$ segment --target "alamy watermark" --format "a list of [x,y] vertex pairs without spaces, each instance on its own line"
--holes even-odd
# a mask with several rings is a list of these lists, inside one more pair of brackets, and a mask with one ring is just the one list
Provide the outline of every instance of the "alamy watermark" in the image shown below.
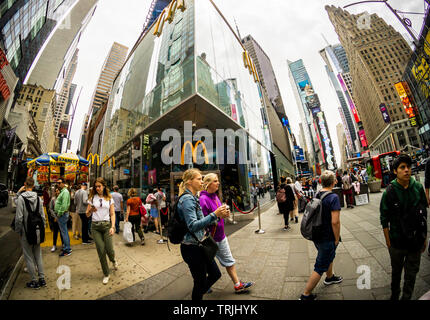
[[359,290],[368,289],[368,290],[371,289],[371,270],[369,266],[365,265],[361,265],[357,267],[357,269],[356,273],[362,274],[358,277],[358,278],[356,283]]
[[[212,131],[205,129],[198,129],[193,134],[193,126],[191,121],[184,121],[184,130],[183,135],[184,143],[182,144],[181,134],[178,130],[170,128],[163,131],[161,137],[161,141],[171,141],[164,146],[161,153],[161,157],[163,164],[167,165],[174,164],[189,164],[193,163],[202,164],[213,164],[215,159],[215,164],[246,164],[248,159],[247,142],[247,135],[244,129],[239,129],[235,131],[232,129],[216,129],[215,133],[216,149],[214,149],[214,137]],[[236,162],[236,141],[238,141],[238,158]],[[225,146],[226,148],[226,156],[225,153]],[[195,144],[193,147],[193,140]]]
[[361,14],[357,20],[357,28],[360,30],[370,30],[371,28],[371,18],[370,14],[366,11],[362,15]]
[[60,265],[57,269],[56,274],[61,274],[58,278],[56,284],[58,289],[61,290],[67,290],[71,289],[71,270],[69,266],[64,265]]

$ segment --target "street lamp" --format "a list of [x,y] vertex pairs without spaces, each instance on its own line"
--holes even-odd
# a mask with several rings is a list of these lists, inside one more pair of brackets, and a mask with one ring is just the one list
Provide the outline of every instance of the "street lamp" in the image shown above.
[[[403,19],[398,15],[397,11],[388,4],[388,0],[366,0],[368,1],[363,1],[357,2],[347,5],[342,8],[346,8],[357,4],[374,2],[383,3],[389,8],[408,32],[411,37],[412,37],[414,45],[418,48],[418,40],[415,36],[410,29],[411,24],[410,20],[406,18],[404,19]],[[429,0],[425,0],[428,2],[429,4]]]

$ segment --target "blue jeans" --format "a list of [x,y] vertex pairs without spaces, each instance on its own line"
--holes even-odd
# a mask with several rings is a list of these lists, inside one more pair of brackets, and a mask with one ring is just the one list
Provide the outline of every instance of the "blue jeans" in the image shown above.
[[121,212],[119,211],[115,211],[115,228],[117,235],[120,231],[120,218]]
[[69,213],[67,212],[60,217],[58,217],[58,223],[63,241],[63,251],[70,251],[71,249],[70,244],[70,240],[68,232],[67,224],[69,217]]

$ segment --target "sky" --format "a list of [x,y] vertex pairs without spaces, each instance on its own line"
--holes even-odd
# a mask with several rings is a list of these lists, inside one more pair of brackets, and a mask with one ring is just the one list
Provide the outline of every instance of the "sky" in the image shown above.
[[[233,0],[213,0],[233,27],[236,19],[242,38],[250,34],[260,45],[269,57],[276,75],[281,94],[293,132],[298,140],[300,118],[298,114],[298,107],[289,81],[287,59],[291,61],[302,59],[310,77],[315,91],[318,95],[327,121],[335,153],[336,161],[340,165],[340,154],[336,131],[336,126],[341,120],[338,110],[339,103],[334,90],[331,86],[319,51],[327,46],[322,34],[331,45],[340,43],[325,9],[325,5],[333,5],[342,7],[355,1],[352,0]],[[71,134],[73,152],[77,150],[85,114],[88,110],[103,63],[114,41],[127,46],[131,49],[141,32],[151,0],[123,0],[120,7],[117,0],[100,0],[94,16],[82,36],[79,45],[78,67],[73,82],[78,85],[77,93],[82,86]],[[366,11],[370,14],[376,13],[410,41],[406,30],[395,17],[393,13],[382,3],[365,3],[346,8],[351,14],[358,14]],[[424,13],[424,0],[389,0],[390,5],[399,11]],[[411,21],[416,34],[420,32],[424,15],[405,14]]]

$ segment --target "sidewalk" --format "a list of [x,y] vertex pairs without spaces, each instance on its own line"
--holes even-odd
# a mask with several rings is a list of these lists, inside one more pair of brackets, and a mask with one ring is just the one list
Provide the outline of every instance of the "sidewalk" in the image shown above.
[[[115,249],[119,264],[119,271],[114,271],[108,284],[103,286],[101,268],[94,245],[74,245],[72,256],[59,258],[57,252],[51,254],[48,247],[43,248],[43,257],[48,287],[36,291],[24,288],[29,275],[21,270],[8,299],[43,299],[68,300],[72,299],[147,300],[191,299],[193,282],[187,266],[183,261],[178,246],[170,244],[171,253],[165,244],[156,244],[159,237],[153,233],[146,233],[146,246],[135,245],[131,248],[124,245],[121,235],[114,235]],[[255,281],[255,285],[249,293],[235,295],[231,281],[224,268],[220,268],[223,277],[214,285],[212,294],[205,295],[205,299],[211,300],[248,299],[287,299],[297,300],[304,287],[315,261],[316,251],[312,243],[301,236],[299,228],[300,224],[292,224],[292,231],[283,231],[283,217],[277,214],[277,207],[275,203],[262,216],[262,227],[266,234],[254,234],[259,225],[257,218],[228,237],[232,252],[237,262],[238,275],[242,280]],[[370,204],[352,209],[341,209],[341,234],[343,242],[338,247],[334,270],[345,278],[342,284],[325,287],[321,282],[315,291],[320,299],[388,299],[390,295],[390,262],[379,220],[379,204],[382,193],[370,194]],[[422,256],[421,267],[417,279],[413,298],[417,299],[430,289],[430,258],[425,252]],[[68,265],[71,269],[71,289],[59,291],[55,283],[60,275],[55,273],[59,265]],[[356,272],[359,265],[368,265],[371,269],[371,290],[358,290],[356,285],[357,279],[360,275]]]
[[[95,244],[83,245],[81,240],[73,239],[71,231],[69,233],[73,251],[71,256],[59,258],[59,249],[53,253],[49,252],[52,246],[52,235],[48,226],[45,242],[42,246],[42,252],[45,276],[48,286],[36,291],[25,288],[25,284],[29,281],[29,274],[24,272],[25,262],[21,266],[17,277],[9,294],[9,300],[67,300],[74,299],[95,300],[130,287],[145,280],[152,283],[156,275],[164,276],[164,271],[182,262],[179,245],[169,244],[170,252],[166,244],[157,244],[161,237],[151,232],[145,234],[145,245],[141,246],[139,241],[132,247],[126,246],[121,234],[114,234],[114,247],[120,270],[115,271],[111,265],[111,279],[107,285],[102,284],[103,275],[97,253]],[[56,283],[61,275],[56,273],[58,267],[63,265],[71,268],[71,288],[67,290],[58,290]],[[226,224],[226,230],[236,231],[240,227],[249,223],[254,215],[244,217],[236,216],[240,222],[234,225]],[[60,235],[56,244],[61,247]],[[150,292],[156,292],[158,287],[153,287]],[[124,223],[121,222],[121,230]],[[139,239],[137,233],[135,238]]]
[[[300,224],[292,224],[292,231],[283,231],[283,217],[277,214],[277,207],[275,203],[262,217],[262,228],[266,231],[265,235],[253,233],[258,227],[258,219],[255,220],[229,237],[230,246],[237,263],[238,276],[243,280],[256,282],[255,286],[248,293],[240,294],[233,293],[233,286],[224,268],[220,268],[223,277],[213,286],[213,293],[203,296],[206,300],[265,299],[297,300],[302,292],[315,262],[316,251],[312,243],[301,236],[299,228]],[[379,204],[382,193],[370,194],[370,204],[352,209],[341,209],[341,235],[343,242],[339,244],[334,269],[335,273],[343,276],[344,280],[341,284],[325,287],[321,280],[315,291],[319,300],[385,300],[390,298],[391,269],[389,256],[379,219]],[[131,299],[190,300],[193,282],[186,264],[182,262],[151,278],[103,298],[113,300]],[[425,252],[422,256],[420,271],[417,277],[413,299],[417,299],[430,289],[430,258]],[[359,290],[356,285],[359,275],[356,268],[361,265],[368,265],[371,270],[371,290]]]

